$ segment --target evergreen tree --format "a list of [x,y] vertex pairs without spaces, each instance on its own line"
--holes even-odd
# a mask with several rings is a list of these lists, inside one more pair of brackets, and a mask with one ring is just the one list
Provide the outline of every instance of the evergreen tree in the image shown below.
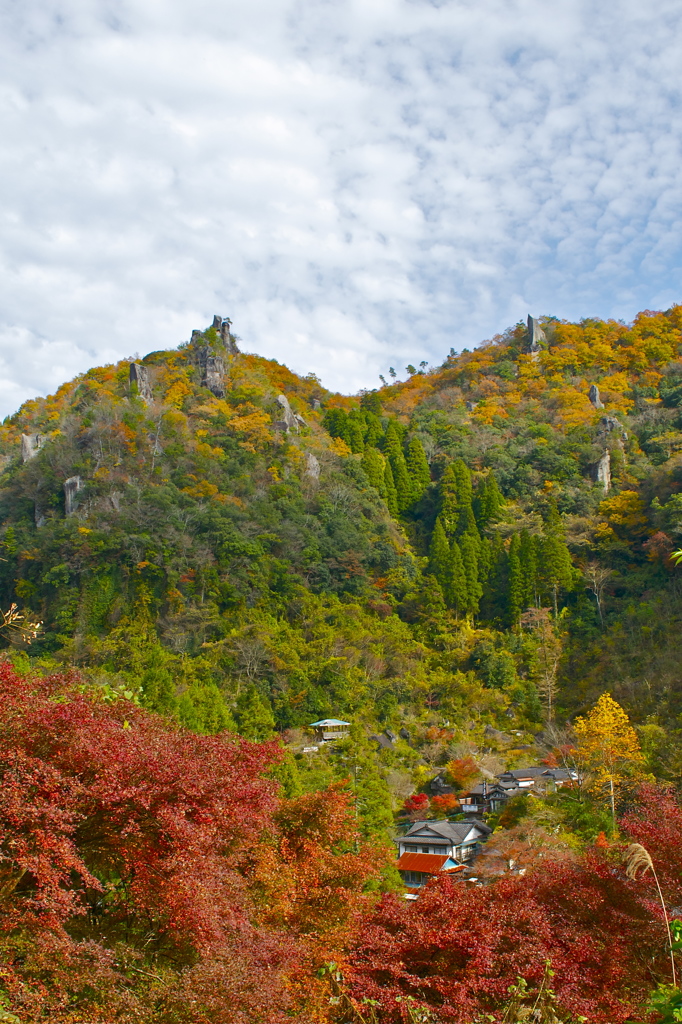
[[481,537],[479,547],[479,558],[478,563],[479,575],[479,579],[484,589],[490,574],[493,564],[493,543],[491,539],[486,537]]
[[370,447],[378,448],[381,444],[384,438],[384,434],[379,416],[372,413],[368,412],[365,417],[367,425],[367,432],[365,438],[365,443],[366,447]]
[[530,535],[527,530],[522,530],[520,536],[520,549],[519,553],[523,586],[523,595],[522,604],[525,609],[537,605],[537,582],[539,538]]
[[386,498],[386,487],[384,478],[385,460],[379,451],[375,448],[367,447],[362,458],[362,466],[367,476],[371,486],[375,487],[382,497]]
[[542,539],[540,551],[540,576],[545,592],[552,600],[555,617],[558,612],[558,593],[560,589],[567,590],[571,588],[573,578],[572,563],[569,551],[562,537],[555,534],[551,534]]
[[414,502],[419,500],[430,483],[430,468],[421,442],[418,437],[413,437],[409,443],[406,463],[412,486],[412,494]]
[[447,537],[455,536],[459,518],[459,509],[457,493],[457,482],[453,466],[449,464],[444,471],[439,484],[439,505],[440,515]]
[[176,713],[178,703],[175,691],[175,684],[169,670],[164,667],[162,660],[155,660],[142,674],[140,681],[142,690],[142,703],[147,709],[161,714],[172,715]]
[[453,468],[456,484],[458,504],[459,509],[463,508],[472,503],[473,493],[472,475],[469,469],[460,457],[453,464]]
[[477,523],[480,529],[484,529],[489,524],[497,519],[503,505],[503,499],[494,475],[491,471],[480,483],[476,497],[473,503]]
[[348,418],[347,425],[347,435],[346,439],[350,446],[352,452],[357,454],[363,452],[365,448],[364,437],[366,430],[366,426],[364,423],[364,416],[362,420],[356,415],[351,414]]
[[479,602],[483,592],[478,575],[478,552],[475,538],[469,533],[465,533],[459,543],[467,586],[467,612],[472,615],[478,614]]
[[227,730],[235,731],[235,724],[218,687],[214,683],[204,684],[194,681],[185,691],[179,699],[177,709],[178,718],[183,726],[196,732],[208,734],[216,734]]
[[448,542],[440,517],[438,517],[432,535],[429,553],[429,570],[438,580],[443,588],[445,594],[445,585],[448,569],[448,564],[450,560],[450,550]]
[[237,699],[236,716],[240,735],[250,740],[257,741],[264,741],[271,738],[275,725],[275,721],[269,702],[264,699],[253,684],[244,689]]
[[468,610],[468,585],[460,548],[456,540],[453,540],[451,547],[444,590],[446,600],[449,606],[455,609],[458,614],[466,614]]
[[394,516],[398,516],[398,503],[396,489],[393,477],[390,461],[386,458],[384,469],[384,486],[386,503],[391,514]]
[[457,536],[460,537],[465,533],[470,534],[474,539],[478,547],[480,547],[481,538],[477,527],[471,500],[461,505],[459,510],[457,532]]
[[385,439],[385,452],[391,467],[396,492],[398,512],[403,512],[412,502],[412,487],[403,451],[400,427],[396,420],[391,420],[387,428]]
[[521,540],[518,534],[514,534],[511,538],[508,555],[508,593],[507,602],[509,623],[513,627],[518,624],[523,607],[524,585],[520,555]]

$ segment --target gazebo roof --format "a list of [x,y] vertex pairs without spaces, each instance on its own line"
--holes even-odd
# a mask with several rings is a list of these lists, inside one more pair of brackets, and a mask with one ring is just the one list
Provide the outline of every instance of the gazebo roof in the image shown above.
[[339,725],[344,726],[348,726],[351,724],[348,722],[336,719],[325,719],[310,724],[310,727],[321,727]]

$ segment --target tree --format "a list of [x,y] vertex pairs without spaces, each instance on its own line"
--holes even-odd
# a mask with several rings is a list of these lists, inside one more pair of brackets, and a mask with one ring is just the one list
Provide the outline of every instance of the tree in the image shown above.
[[395,488],[398,512],[403,512],[412,502],[412,486],[402,446],[402,440],[400,430],[396,421],[390,420],[385,437],[385,453],[391,466]]
[[413,501],[419,501],[431,481],[429,465],[421,442],[418,437],[413,437],[409,442],[406,462],[408,473],[412,482]]
[[510,541],[508,556],[508,607],[509,621],[512,627],[517,626],[523,606],[524,590],[520,554],[521,542],[518,534],[514,534]]
[[530,631],[535,642],[535,672],[538,691],[544,705],[547,722],[551,724],[554,719],[558,669],[563,649],[563,637],[548,608],[531,608],[522,614],[520,621],[522,626]]
[[[348,959],[347,976],[350,997],[361,1007],[363,1000],[374,1000],[376,1019],[389,1024],[405,1021],[403,1011],[408,996],[414,999],[414,1020],[434,1018],[448,1024],[500,1016],[519,977],[540,990],[548,960],[554,973],[552,985],[562,1016],[620,1024],[637,1017],[649,994],[651,961],[664,965],[659,935],[660,925],[652,920],[639,889],[601,855],[591,852],[581,860],[547,858],[526,875],[506,875],[492,884],[471,887],[446,875],[432,880],[411,905],[392,895],[385,896],[371,912],[358,922],[354,947]],[[523,1019],[533,1019],[524,1009]]]
[[275,725],[275,721],[270,704],[258,691],[252,683],[244,689],[237,699],[236,716],[240,735],[252,741],[262,741],[271,738]]
[[459,543],[464,571],[467,584],[467,612],[473,616],[477,614],[480,600],[483,590],[478,577],[478,553],[476,540],[471,534],[466,533],[461,538]]
[[609,792],[614,834],[616,830],[615,791],[627,781],[641,776],[644,759],[636,733],[625,711],[609,694],[605,693],[586,717],[578,717],[573,725],[577,739],[576,759],[583,771],[588,772],[592,779],[592,788],[600,790],[606,787]]
[[390,461],[386,458],[384,469],[384,486],[386,503],[390,513],[396,517],[399,511],[397,494],[392,471]]
[[452,540],[443,589],[447,604],[459,613],[466,614],[469,606],[469,598],[468,583],[461,552],[460,547],[456,540]]
[[441,518],[448,537],[454,536],[458,524],[459,514],[459,507],[457,489],[457,481],[453,465],[451,462],[445,469],[439,483],[439,506]]
[[594,595],[596,599],[599,618],[602,630],[604,626],[603,607],[603,592],[606,584],[613,574],[613,570],[601,566],[596,562],[590,562],[585,568],[583,572],[586,588],[590,590]]
[[438,580],[444,587],[446,579],[450,557],[450,550],[446,535],[440,518],[438,516],[434,529],[431,540],[429,551],[429,570]]
[[480,771],[474,759],[469,755],[449,761],[447,765],[447,777],[451,784],[458,790],[465,790],[473,784],[480,775]]
[[370,483],[379,493],[382,497],[386,497],[385,470],[385,460],[379,451],[373,447],[367,447],[362,458],[362,465]]

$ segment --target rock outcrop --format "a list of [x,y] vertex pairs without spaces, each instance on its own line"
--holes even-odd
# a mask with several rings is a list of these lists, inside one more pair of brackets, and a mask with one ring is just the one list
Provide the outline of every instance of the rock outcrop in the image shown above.
[[78,506],[77,496],[83,486],[80,476],[76,475],[64,481],[63,486],[65,498],[65,512],[67,516],[73,514]]
[[528,328],[528,353],[535,357],[537,357],[542,348],[547,348],[547,339],[545,334],[538,321],[529,315],[527,320]]
[[595,478],[596,482],[602,485],[605,494],[609,492],[611,485],[610,454],[608,448],[604,453],[595,467]]
[[592,384],[589,390],[589,400],[592,405],[595,409],[603,409],[604,407],[603,403],[601,402],[599,389],[596,384]]
[[600,432],[602,435],[606,435],[614,431],[619,431],[623,440],[628,440],[628,435],[623,426],[618,419],[607,415],[602,417],[600,421]]
[[21,447],[22,461],[25,463],[34,457],[44,445],[46,440],[45,436],[41,434],[29,434],[31,435],[21,434]]
[[148,368],[138,363],[132,362],[129,368],[129,377],[130,385],[137,385],[137,395],[149,406],[153,401]]
[[238,349],[235,341],[231,334],[232,321],[228,318],[223,318],[215,314],[212,325],[221,338],[227,350],[229,355],[234,355],[238,354]]
[[287,398],[284,394],[280,394],[276,399],[282,410],[282,418],[274,422],[275,428],[286,431],[298,432],[300,426],[307,426],[306,421],[299,415],[293,412]]
[[317,458],[311,453],[307,453],[306,460],[306,468],[305,472],[307,476],[314,480],[318,480],[320,476],[320,464]]

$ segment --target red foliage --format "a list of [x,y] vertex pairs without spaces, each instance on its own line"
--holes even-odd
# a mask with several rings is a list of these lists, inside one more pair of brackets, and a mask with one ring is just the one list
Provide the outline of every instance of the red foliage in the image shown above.
[[[666,900],[673,907],[682,907],[682,809],[672,789],[647,784],[640,787],[635,805],[620,821],[621,828],[633,841],[642,844],[650,854]],[[651,887],[652,904],[655,911],[657,904],[651,874],[640,875],[640,884]]]
[[400,997],[409,996],[436,1011],[439,1021],[465,1022],[502,1004],[518,975],[538,984],[547,959],[556,973],[553,982],[562,1006],[569,1012],[583,1015],[591,1022],[622,1024],[651,989],[649,969],[654,958],[664,953],[656,924],[638,898],[638,889],[595,853],[582,864],[566,862],[548,865],[523,877],[506,878],[486,887],[473,887],[446,877],[431,882],[415,904],[385,896],[376,911],[361,922],[348,976],[353,997],[377,999],[381,1007],[380,1018],[386,1022],[402,1021]]
[[410,813],[426,814],[428,811],[430,802],[428,795],[421,793],[409,795],[404,802],[404,810]]
[[[293,963],[296,948],[288,937],[254,926],[249,881],[250,862],[266,828],[271,828],[277,788],[262,775],[279,756],[276,744],[249,744],[233,738],[199,736],[169,728],[166,722],[124,701],[108,706],[72,676],[25,680],[6,663],[0,665],[0,856],[0,965],[5,985],[23,1021],[50,1014],[54,1020],[69,1020],[67,1005],[87,1012],[88,1020],[139,1019],[150,979],[155,980],[155,1005],[196,984],[190,1010],[177,1020],[197,1021],[286,1020],[289,1000],[282,971]],[[229,998],[219,1016],[201,985],[219,974],[228,988],[234,978],[250,977],[251,985],[233,984],[243,995]],[[202,1010],[207,998],[214,1009]]]
[[434,796],[431,800],[431,809],[438,814],[447,814],[452,813],[460,809],[460,802],[455,794],[443,794]]

